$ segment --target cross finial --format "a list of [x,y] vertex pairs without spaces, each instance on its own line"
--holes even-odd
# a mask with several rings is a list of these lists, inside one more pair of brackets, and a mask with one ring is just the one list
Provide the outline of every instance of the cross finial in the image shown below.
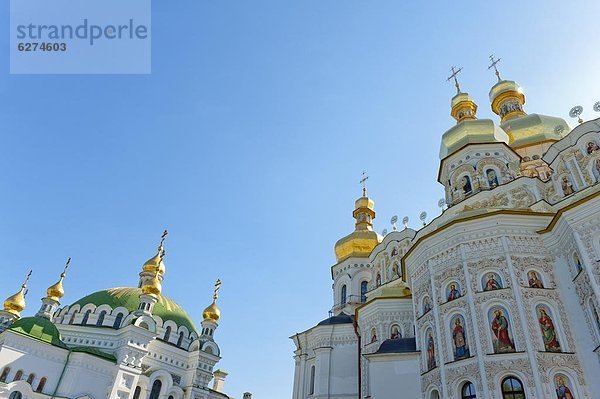
[[218,293],[220,289],[221,284],[221,280],[219,279],[216,280],[213,298],[215,300],[215,302],[218,297]]
[[370,176],[366,175],[366,171],[363,171],[362,174],[362,178],[359,183],[362,184],[363,188],[363,197],[366,196],[366,181],[370,178],[368,177]]
[[493,68],[498,79],[498,81],[501,81],[500,74],[497,68],[497,64],[501,61],[501,58],[495,59],[493,54],[489,56],[491,63],[488,67],[488,71],[489,70]]
[[24,288],[26,288],[28,282],[32,274],[32,270],[30,270],[26,277],[26,278],[22,286]]
[[168,231],[165,229],[161,237],[161,240],[159,246],[159,251],[162,250],[163,246],[165,240],[167,235],[168,235]]
[[456,68],[454,65],[451,69],[452,74],[447,78],[447,81],[454,80],[455,86],[457,90],[457,94],[460,94],[460,88],[459,83],[457,79],[457,75],[461,72],[463,68],[461,67],[457,69]]
[[71,261],[71,257],[69,257],[64,268],[62,275],[62,277],[65,277],[67,269],[69,268]]

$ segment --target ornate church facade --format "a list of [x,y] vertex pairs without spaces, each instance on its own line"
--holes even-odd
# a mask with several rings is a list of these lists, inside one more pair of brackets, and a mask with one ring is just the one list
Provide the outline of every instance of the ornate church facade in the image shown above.
[[220,349],[214,338],[221,312],[216,304],[220,280],[216,285],[213,301],[203,312],[203,319],[200,330],[182,307],[161,293],[165,271],[163,242],[166,235],[166,230],[157,253],[143,265],[137,287],[119,287],[94,292],[68,306],[61,307],[60,301],[64,294],[63,282],[69,262],[57,283],[48,288],[39,311],[32,317],[20,317],[25,308],[25,297],[29,276],[18,292],[5,300],[3,309],[0,313],[0,398],[19,399],[77,398],[88,399],[223,399],[230,398],[222,391],[227,372],[214,369],[220,359]]
[[572,130],[562,118],[526,113],[524,92],[516,82],[502,79],[496,70],[498,80],[489,93],[492,110],[501,120],[476,119],[476,102],[456,84],[457,94],[451,101],[451,114],[457,123],[442,135],[438,181],[445,187],[446,210],[418,231],[406,227],[381,236],[373,230],[374,203],[365,190],[355,204],[356,229],[335,244],[336,263],[331,267],[334,304],[329,317],[308,330],[293,335],[295,368],[293,398],[385,399],[396,398],[579,399],[600,397],[600,214],[600,119],[582,122]]

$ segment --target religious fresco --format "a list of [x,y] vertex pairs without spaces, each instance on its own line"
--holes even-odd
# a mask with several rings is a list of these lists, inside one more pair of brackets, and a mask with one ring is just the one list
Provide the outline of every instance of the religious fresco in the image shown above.
[[557,399],[573,399],[575,398],[570,380],[568,377],[563,374],[557,374],[554,379],[556,394]]
[[600,148],[597,143],[593,142],[595,141],[591,141],[587,143],[586,150],[587,154],[591,154],[599,150],[600,150]]
[[393,256],[397,256],[398,255],[398,251],[396,247],[395,246],[392,250],[391,254],[392,258]]
[[425,298],[424,296],[422,307],[423,305],[423,315],[430,311],[432,308],[431,300],[430,299],[427,295]]
[[561,182],[561,187],[564,194],[566,196],[573,194],[575,191],[573,187],[573,185],[569,177],[567,176],[563,176]]
[[462,190],[464,194],[468,194],[472,192],[472,187],[471,180],[469,176],[463,176],[460,180],[459,185]]
[[377,333],[375,328],[374,327],[371,331],[371,343],[373,343],[377,341]]
[[532,270],[527,273],[528,279],[528,283],[530,288],[544,288],[544,286],[540,276],[538,272]]
[[551,315],[551,311],[549,309],[546,305],[536,305],[536,311],[544,345],[546,351],[555,352],[561,352],[561,347],[558,339],[558,335],[556,330],[555,323]]
[[400,268],[398,263],[399,262],[395,261],[392,267],[392,279],[394,279],[401,276],[400,272]]
[[483,275],[482,280],[482,287],[483,291],[489,291],[503,288],[502,280],[498,273],[494,272],[488,272]]
[[460,288],[460,287],[457,282],[452,282],[447,286],[446,293],[446,298],[448,302],[452,301],[461,297]]
[[515,346],[508,313],[504,307],[496,306],[489,310],[488,317],[492,334],[494,353],[500,353],[515,352]]
[[376,287],[377,287],[381,286],[382,282],[381,278],[381,274],[378,272],[376,276]]
[[490,188],[494,188],[498,186],[499,184],[497,174],[495,170],[493,169],[487,169],[485,173],[487,179],[488,185]]
[[393,325],[391,328],[390,340],[391,339],[397,339],[402,338],[402,335],[400,331],[400,327],[397,325]]
[[427,371],[431,370],[436,367],[435,350],[435,345],[432,332],[430,328],[427,333],[426,345],[427,349],[426,348],[427,358]]
[[600,157],[593,162],[592,169],[593,174],[597,182],[600,182]]
[[454,351],[454,359],[459,360],[464,358],[468,358],[470,355],[464,318],[462,315],[456,315],[451,319],[450,326]]

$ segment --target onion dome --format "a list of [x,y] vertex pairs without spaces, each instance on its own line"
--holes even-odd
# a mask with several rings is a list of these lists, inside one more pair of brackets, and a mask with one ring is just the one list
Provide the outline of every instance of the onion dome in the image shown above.
[[214,322],[218,322],[220,318],[220,310],[216,304],[216,300],[213,300],[212,304],[205,308],[203,312],[203,319],[206,320]]
[[12,295],[5,300],[3,304],[5,311],[17,317],[20,317],[21,312],[25,309],[26,305],[25,299],[27,283],[32,273],[31,270],[26,278],[25,282],[22,285],[20,290],[16,294]]
[[154,276],[144,281],[141,287],[142,293],[147,295],[151,295],[157,297],[161,295],[162,287],[159,277],[159,271],[157,267]]
[[65,290],[64,292],[63,281],[66,275],[66,272],[71,262],[71,258],[69,258],[63,271],[58,282],[51,286],[47,290],[47,298],[51,299],[57,302],[60,302],[60,299],[64,296]]
[[508,135],[490,119],[476,119],[477,106],[470,95],[459,91],[451,100],[451,114],[456,120],[458,124],[445,132],[442,137],[440,149],[440,159],[446,158],[467,145],[473,144],[503,142],[508,143],[509,139]]
[[366,196],[366,189],[363,189],[363,196],[355,201],[355,209],[352,216],[356,219],[354,232],[337,241],[335,245],[335,252],[338,263],[350,257],[368,257],[374,248],[381,242],[382,238],[379,234],[374,231],[372,222],[375,217],[374,205],[374,201]]
[[41,317],[26,317],[16,321],[7,329],[15,333],[48,344],[62,348],[67,348],[67,345],[62,341],[60,332],[54,324],[48,319]]
[[221,313],[216,303],[218,296],[218,292],[220,288],[221,284],[220,278],[219,280],[218,278],[215,284],[215,289],[213,297],[213,303],[203,310],[203,319],[206,321],[218,322]]
[[501,127],[509,135],[509,145],[513,148],[520,148],[538,144],[555,142],[567,135],[570,129],[566,121],[561,118],[536,114],[528,114],[524,112],[525,97],[521,86],[513,81],[501,80],[493,86],[489,94],[492,110],[501,117]]

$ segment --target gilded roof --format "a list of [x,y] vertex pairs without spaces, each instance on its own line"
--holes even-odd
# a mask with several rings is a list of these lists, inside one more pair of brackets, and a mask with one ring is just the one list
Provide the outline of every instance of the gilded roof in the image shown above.
[[549,141],[557,141],[563,138],[570,132],[570,128],[565,120],[561,118],[536,114],[528,114],[509,119],[500,126],[508,133],[510,139],[509,146],[517,148]]
[[446,131],[442,137],[440,151],[440,160],[447,157],[468,144],[502,142],[508,143],[509,139],[508,135],[490,119],[466,119]]

